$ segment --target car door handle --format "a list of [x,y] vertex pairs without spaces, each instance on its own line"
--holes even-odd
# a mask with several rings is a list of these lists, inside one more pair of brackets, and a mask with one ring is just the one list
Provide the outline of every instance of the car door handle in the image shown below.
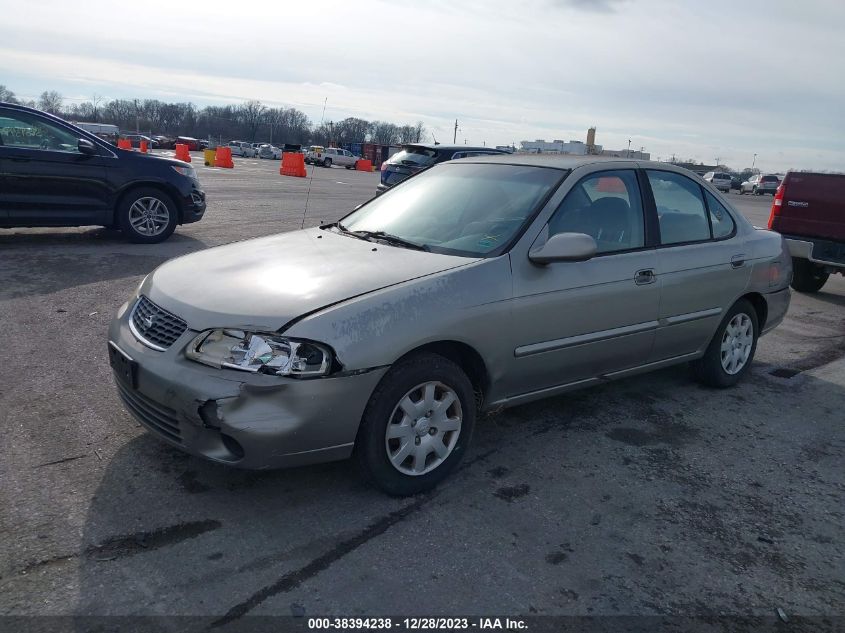
[[653,269],[644,269],[636,272],[634,280],[637,285],[645,285],[653,283],[656,281],[656,276]]
[[745,254],[739,254],[731,257],[731,264],[732,268],[739,268],[743,266],[745,262]]

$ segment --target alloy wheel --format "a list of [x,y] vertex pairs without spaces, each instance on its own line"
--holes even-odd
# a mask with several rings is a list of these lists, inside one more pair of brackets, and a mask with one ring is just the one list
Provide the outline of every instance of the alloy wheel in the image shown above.
[[154,197],[140,197],[131,206],[129,210],[128,219],[131,226],[135,231],[141,235],[150,237],[158,235],[165,231],[170,221],[170,212],[165,203],[159,199]]

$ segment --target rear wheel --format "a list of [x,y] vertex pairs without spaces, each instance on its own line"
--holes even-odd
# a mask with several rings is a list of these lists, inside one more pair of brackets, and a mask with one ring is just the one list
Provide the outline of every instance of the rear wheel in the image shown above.
[[129,241],[136,243],[157,243],[165,240],[174,232],[177,222],[177,208],[175,203],[168,195],[157,189],[151,188],[140,188],[130,192],[121,200],[117,211],[119,226]]
[[694,374],[698,381],[711,387],[724,388],[732,386],[739,382],[748,371],[753,360],[759,334],[757,314],[753,306],[744,298],[735,303],[727,313],[707,349],[703,357],[691,363]]
[[828,279],[830,273],[824,272],[823,268],[805,259],[793,258],[793,277],[791,286],[794,290],[805,293],[814,293],[819,291],[824,285]]
[[373,393],[364,413],[355,448],[355,457],[365,476],[378,487],[389,494],[397,496],[413,495],[433,488],[452,471],[462,457],[471,439],[476,414],[473,387],[465,373],[452,361],[433,353],[423,353],[401,361],[387,373]]
[[325,158],[323,162],[323,166],[326,167],[331,167],[332,165],[332,159],[330,158]]

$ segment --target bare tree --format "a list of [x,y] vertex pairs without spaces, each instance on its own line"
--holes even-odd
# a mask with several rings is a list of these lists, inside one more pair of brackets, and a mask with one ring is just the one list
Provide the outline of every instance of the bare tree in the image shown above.
[[38,102],[38,108],[51,114],[57,115],[61,114],[63,99],[62,95],[56,91],[44,91],[40,96]]
[[261,125],[266,107],[259,100],[250,100],[241,105],[238,111],[238,117],[245,126],[248,132],[248,137],[250,141],[254,141],[259,127]]
[[370,127],[370,122],[359,118],[350,117],[335,124],[334,129],[334,137],[338,144],[359,143],[365,141]]
[[418,121],[414,127],[415,131],[415,137],[412,141],[418,143],[423,142],[423,139],[427,131],[422,121]]
[[5,102],[14,104],[19,103],[17,99],[14,92],[10,90],[4,85],[0,85],[0,102]]
[[399,143],[400,133],[400,129],[397,125],[386,122],[376,121],[371,124],[370,131],[371,139],[373,143],[385,145],[392,145]]

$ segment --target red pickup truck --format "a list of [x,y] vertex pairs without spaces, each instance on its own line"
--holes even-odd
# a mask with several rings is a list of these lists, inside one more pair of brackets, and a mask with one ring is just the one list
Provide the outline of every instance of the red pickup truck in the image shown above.
[[831,273],[845,274],[845,174],[835,174],[804,172],[788,172],[776,191],[769,219],[769,228],[783,234],[793,260],[793,275],[792,288],[798,291],[812,293],[821,289]]

